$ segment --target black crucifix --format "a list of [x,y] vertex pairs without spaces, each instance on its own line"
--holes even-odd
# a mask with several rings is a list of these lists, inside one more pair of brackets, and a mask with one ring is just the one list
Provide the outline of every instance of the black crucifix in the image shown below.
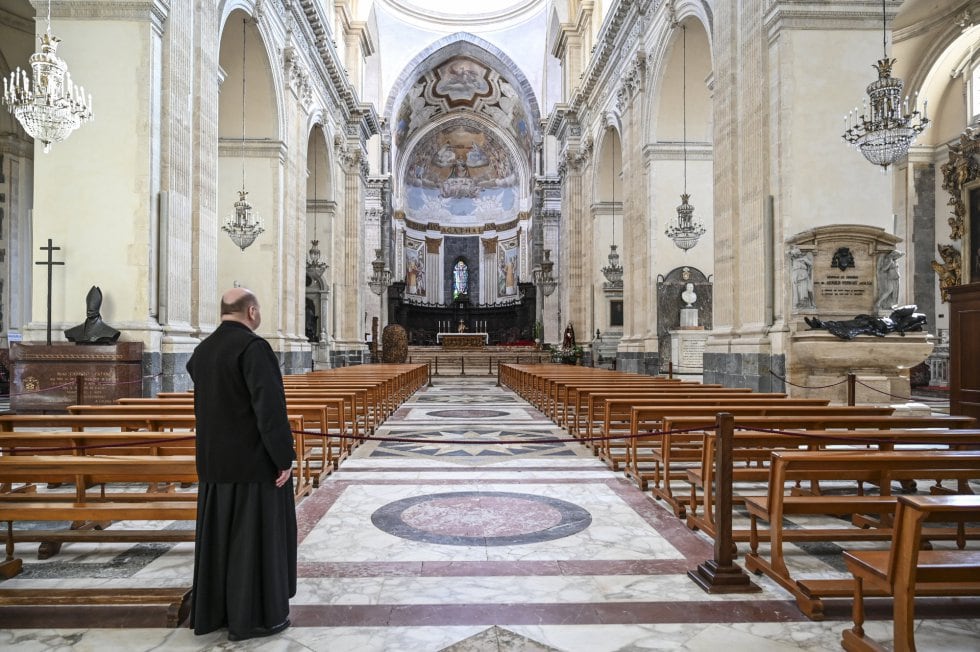
[[52,239],[49,238],[46,247],[39,247],[43,251],[47,251],[47,261],[36,261],[35,265],[47,265],[47,345],[51,346],[51,324],[52,302],[52,276],[53,266],[58,265],[64,265],[64,262],[54,262],[52,259],[53,252],[62,249],[59,247],[54,247]]

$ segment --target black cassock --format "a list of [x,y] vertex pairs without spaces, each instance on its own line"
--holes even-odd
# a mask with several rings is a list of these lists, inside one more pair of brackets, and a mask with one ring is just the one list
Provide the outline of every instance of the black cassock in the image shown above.
[[197,635],[225,627],[235,636],[246,638],[281,625],[288,619],[289,599],[296,593],[297,530],[292,479],[279,489],[274,482],[281,469],[289,468],[295,456],[279,365],[268,343],[243,324],[226,320],[196,348],[186,367],[194,381],[199,485],[191,625]]

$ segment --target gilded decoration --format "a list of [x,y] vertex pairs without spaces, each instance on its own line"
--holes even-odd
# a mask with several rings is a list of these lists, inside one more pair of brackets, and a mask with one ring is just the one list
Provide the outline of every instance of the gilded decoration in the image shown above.
[[[980,163],[977,158],[980,153],[980,129],[969,128],[961,135],[958,143],[949,145],[949,161],[940,167],[943,175],[943,187],[950,195],[948,205],[952,207],[952,216],[947,220],[950,227],[950,239],[956,241],[964,239],[968,217],[967,194],[968,188],[980,181]],[[940,256],[944,262],[933,261],[932,266],[939,277],[944,302],[948,300],[948,288],[961,282],[962,276],[962,257],[960,251],[950,245],[939,245]]]
[[959,251],[951,245],[939,244],[938,249],[943,262],[932,261],[931,265],[938,276],[942,295],[942,299],[945,303],[949,301],[948,289],[961,283],[961,255]]

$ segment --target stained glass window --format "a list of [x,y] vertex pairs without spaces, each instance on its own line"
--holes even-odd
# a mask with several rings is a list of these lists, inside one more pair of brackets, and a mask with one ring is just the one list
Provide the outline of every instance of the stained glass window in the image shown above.
[[453,271],[453,296],[454,300],[458,298],[462,295],[468,294],[468,268],[466,264],[463,260],[459,260],[456,264]]

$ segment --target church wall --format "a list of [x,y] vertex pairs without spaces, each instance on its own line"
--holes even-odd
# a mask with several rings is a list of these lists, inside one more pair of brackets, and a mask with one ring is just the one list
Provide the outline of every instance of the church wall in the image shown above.
[[[36,161],[35,175],[44,181],[36,186],[34,221],[34,250],[50,238],[63,250],[54,258],[64,260],[66,266],[57,271],[52,306],[53,330],[57,333],[84,320],[84,298],[92,284],[101,286],[105,299],[102,310],[104,321],[127,333],[127,338],[150,345],[155,324],[151,323],[148,291],[150,274],[149,237],[154,210],[153,193],[154,152],[148,134],[153,122],[152,85],[143,81],[154,78],[152,48],[155,39],[150,22],[116,20],[103,22],[58,20],[58,37],[76,46],[65,52],[75,82],[97,91],[93,100],[96,119],[81,128]],[[33,311],[25,339],[44,339],[45,283],[33,283]],[[116,54],[121,51],[132,54],[124,59]]]

